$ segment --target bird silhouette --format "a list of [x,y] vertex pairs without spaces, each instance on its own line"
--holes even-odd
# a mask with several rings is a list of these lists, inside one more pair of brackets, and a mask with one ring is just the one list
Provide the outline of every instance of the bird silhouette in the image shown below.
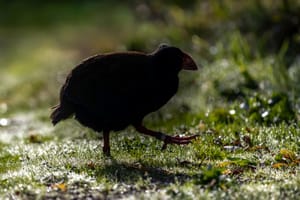
[[110,150],[109,135],[110,131],[118,131],[124,129],[131,124],[138,132],[152,136],[164,142],[163,149],[169,144],[188,144],[198,135],[194,135],[186,137],[172,136],[159,132],[150,130],[145,127],[142,122],[144,117],[148,114],[157,110],[169,101],[171,97],[175,95],[178,89],[179,80],[178,74],[182,69],[189,70],[197,70],[197,66],[191,57],[178,48],[164,44],[159,46],[154,52],[148,54],[140,52],[121,52],[96,55],[85,60],[71,71],[67,77],[65,82],[60,91],[60,101],[58,105],[54,107],[51,116],[53,125],[72,116],[83,125],[92,129],[98,132],[103,132],[103,154],[110,156]]

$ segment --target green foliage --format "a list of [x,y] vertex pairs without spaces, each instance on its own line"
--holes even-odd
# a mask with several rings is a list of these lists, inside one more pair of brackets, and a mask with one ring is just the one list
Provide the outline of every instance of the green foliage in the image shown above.
[[254,161],[248,160],[250,159],[245,159],[233,157],[228,157],[228,160],[230,160],[230,164],[232,164],[240,167],[255,166],[258,164]]
[[211,112],[210,112],[208,116],[209,116],[208,121],[222,123],[232,123],[234,119],[233,118],[231,114],[230,115],[229,110],[222,108],[217,108],[215,109]]
[[295,162],[297,161],[297,157],[295,153],[293,151],[286,149],[281,149],[279,153],[275,156],[275,160],[278,162],[290,163]]
[[199,178],[200,179],[196,180],[196,184],[203,184],[208,185],[209,183],[211,187],[220,186],[222,179],[222,169],[218,168],[215,168],[209,165],[207,169],[203,169],[202,173],[201,173]]
[[[128,0],[123,2],[105,1],[45,2],[41,3],[1,2],[0,6],[4,8],[0,15],[0,55],[0,120],[10,122],[0,124],[0,198],[29,199],[128,199],[159,199],[163,198],[182,199],[297,199],[300,195],[299,161],[300,143],[299,118],[300,70],[298,58],[299,52],[299,1],[293,0],[234,1],[230,0],[196,1],[134,1]],[[83,127],[74,120],[65,121],[54,128],[50,125],[49,116],[50,108],[57,102],[59,89],[70,69],[84,58],[94,54],[112,51],[137,50],[150,52],[162,42],[166,42],[184,49],[203,67],[196,73],[181,72],[179,93],[165,107],[145,118],[145,124],[153,129],[172,134],[199,134],[198,138],[187,146],[168,145],[166,151],[161,151],[162,142],[140,134],[130,128],[111,135],[112,159],[102,156],[102,134]]]
[[264,122],[268,124],[277,123],[283,122],[283,121],[287,122],[291,122],[296,119],[295,118],[295,114],[290,101],[289,100],[288,96],[284,95],[286,94],[275,93],[269,97],[263,97],[257,96],[249,98],[246,104],[248,105],[248,113],[247,113],[250,121],[261,123]]
[[225,158],[226,157],[226,153],[221,149],[221,147],[215,144],[214,143],[214,138],[210,137],[205,137],[201,139],[197,139],[193,144],[195,155],[197,158],[197,159],[209,161],[212,160],[221,160]]
[[207,121],[210,122],[231,124],[229,123],[243,123],[244,121],[254,123],[265,124],[270,125],[276,123],[280,123],[284,122],[291,123],[297,121],[295,112],[293,107],[291,101],[287,95],[283,93],[275,93],[271,95],[266,95],[257,93],[257,94],[246,97],[243,97],[243,99],[226,108],[216,108],[211,111],[208,115]]
[[6,151],[0,148],[0,174],[4,174],[11,170],[15,170],[19,168],[21,164],[20,163],[20,156],[18,155],[13,155]]

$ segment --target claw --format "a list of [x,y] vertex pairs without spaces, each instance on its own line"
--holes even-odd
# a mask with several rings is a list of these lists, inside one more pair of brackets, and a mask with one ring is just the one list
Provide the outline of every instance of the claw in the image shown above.
[[175,136],[170,136],[160,132],[150,130],[146,128],[140,123],[137,124],[136,124],[133,126],[137,129],[136,130],[144,134],[152,136],[162,141],[164,141],[164,143],[162,147],[162,150],[166,149],[168,143],[169,144],[177,144],[179,145],[188,144],[194,139],[200,135],[194,135],[185,137]]
[[164,141],[164,143],[162,147],[162,150],[166,149],[167,145],[170,144],[176,144],[181,145],[188,144],[194,139],[198,137],[200,135],[194,135],[186,137],[174,136],[170,136],[166,135]]

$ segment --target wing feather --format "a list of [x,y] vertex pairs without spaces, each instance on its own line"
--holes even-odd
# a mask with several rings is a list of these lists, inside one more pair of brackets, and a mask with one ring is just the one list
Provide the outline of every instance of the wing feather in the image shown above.
[[137,107],[143,102],[142,98],[147,94],[147,87],[149,90],[149,70],[146,55],[140,54],[131,54],[130,56],[122,54],[115,54],[111,55],[101,55],[95,56],[84,61],[82,63],[72,70],[66,81],[61,93],[62,97],[75,104],[82,107],[95,116],[106,118],[107,121],[117,116],[124,117],[128,117],[129,113],[134,114],[134,110],[139,110]]

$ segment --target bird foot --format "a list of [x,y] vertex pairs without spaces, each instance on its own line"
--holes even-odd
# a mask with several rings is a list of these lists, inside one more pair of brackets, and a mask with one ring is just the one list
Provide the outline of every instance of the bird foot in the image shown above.
[[199,136],[200,135],[194,135],[185,137],[177,136],[173,136],[165,135],[164,143],[162,147],[162,150],[166,149],[167,145],[170,144],[175,144],[182,145],[191,143],[191,141]]
[[200,135],[194,135],[185,137],[175,136],[170,136],[160,132],[150,130],[144,127],[144,126],[140,124],[136,124],[133,126],[137,129],[136,130],[144,134],[152,136],[160,140],[164,141],[164,146],[163,144],[162,150],[166,149],[168,143],[169,144],[177,144],[179,145],[188,144],[194,139]]

